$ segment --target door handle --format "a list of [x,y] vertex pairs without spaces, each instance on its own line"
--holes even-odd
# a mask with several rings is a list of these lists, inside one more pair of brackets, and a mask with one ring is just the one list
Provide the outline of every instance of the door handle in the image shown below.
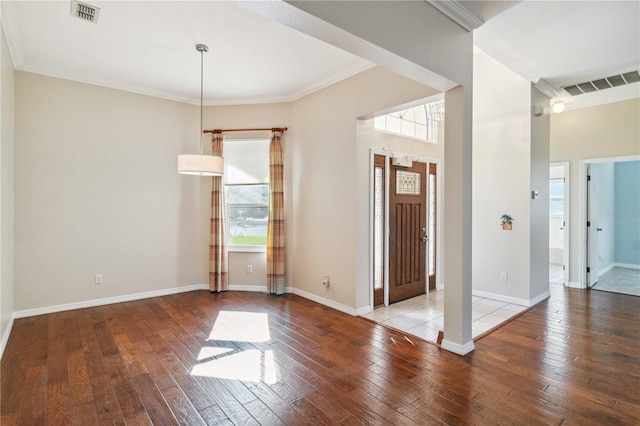
[[423,236],[421,239],[422,242],[427,242],[428,238],[428,236]]
[[601,228],[597,228],[597,231],[600,232],[604,229]]

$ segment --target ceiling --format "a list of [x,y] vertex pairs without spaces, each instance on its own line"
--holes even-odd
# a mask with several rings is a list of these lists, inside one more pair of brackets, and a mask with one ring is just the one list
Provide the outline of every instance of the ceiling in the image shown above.
[[[16,69],[85,82],[169,99],[198,104],[200,93],[200,55],[195,49],[195,43],[206,43],[210,51],[204,54],[204,89],[205,105],[291,101],[362,71],[375,64],[237,6],[223,1],[86,1],[101,9],[98,23],[94,24],[71,17],[71,1],[2,1],[2,19]],[[474,33],[475,45],[528,80],[543,79],[565,99],[568,107],[580,107],[640,96],[640,83],[573,97],[560,90],[564,86],[640,69],[640,1],[481,1],[458,1],[484,22]]]

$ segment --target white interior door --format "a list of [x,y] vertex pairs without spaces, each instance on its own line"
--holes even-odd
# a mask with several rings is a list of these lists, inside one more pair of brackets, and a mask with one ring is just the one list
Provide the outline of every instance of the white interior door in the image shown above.
[[598,280],[598,266],[599,262],[598,243],[598,198],[599,194],[598,181],[598,172],[591,165],[587,165],[587,283],[588,287],[592,287]]
[[566,172],[567,164],[552,164],[550,168],[549,203],[550,203],[549,216],[549,252],[550,274],[549,281],[556,284],[568,284],[567,275],[568,267],[567,252],[567,214],[568,209],[567,204],[567,187]]

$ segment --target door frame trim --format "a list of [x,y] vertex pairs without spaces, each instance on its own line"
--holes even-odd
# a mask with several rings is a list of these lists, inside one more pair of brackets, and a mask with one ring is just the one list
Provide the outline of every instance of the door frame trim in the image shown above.
[[[385,157],[385,211],[385,235],[384,262],[387,266],[384,271],[384,306],[389,306],[389,273],[388,269],[389,257],[389,211],[390,159],[395,154],[388,150],[381,150],[371,148],[369,155],[369,244],[368,286],[369,290],[369,311],[373,311],[374,307],[373,274],[373,261],[374,242],[372,237],[374,230],[374,211],[372,207],[374,196],[374,155],[380,155]],[[443,213],[442,190],[444,183],[444,161],[413,155],[408,155],[413,161],[427,164],[437,164],[436,213],[437,217],[436,230],[436,235],[442,235],[442,223],[444,219]],[[441,253],[436,258],[436,290],[444,289],[442,282],[443,248],[442,238],[438,238],[436,244],[436,253]],[[425,280],[426,293],[429,294],[428,277],[428,250],[425,250],[425,272],[426,276]],[[428,204],[427,206],[426,217],[428,222]],[[399,153],[394,153],[397,155],[406,155]]]
[[640,155],[630,155],[626,156],[608,157],[601,158],[585,159],[579,160],[579,180],[578,207],[580,220],[579,225],[579,250],[578,255],[579,279],[578,286],[571,285],[574,287],[584,289],[588,288],[586,268],[588,251],[587,250],[587,204],[587,166],[591,164],[617,162],[640,161]]

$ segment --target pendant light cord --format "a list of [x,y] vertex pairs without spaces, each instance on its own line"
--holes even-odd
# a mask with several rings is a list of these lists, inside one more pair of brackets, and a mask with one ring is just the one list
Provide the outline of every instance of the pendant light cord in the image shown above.
[[200,50],[201,56],[201,78],[200,109],[200,130],[201,128],[200,135],[200,154],[203,155],[203,60],[204,50]]

